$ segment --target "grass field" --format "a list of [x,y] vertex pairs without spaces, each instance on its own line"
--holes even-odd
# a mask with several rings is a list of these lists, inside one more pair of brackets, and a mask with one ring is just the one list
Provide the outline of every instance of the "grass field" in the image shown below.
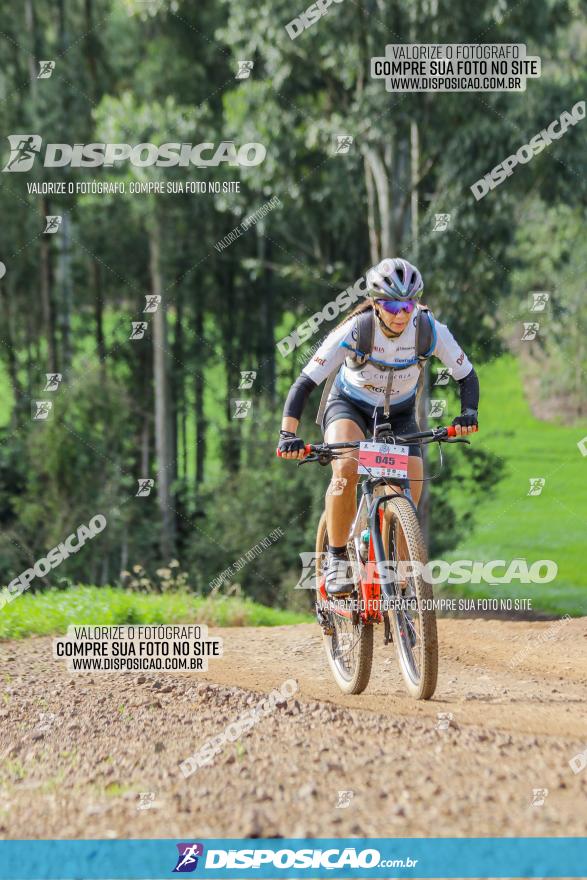
[[[587,422],[570,427],[534,418],[524,395],[518,361],[509,355],[479,368],[481,391],[480,418],[481,431],[472,441],[492,451],[504,459],[505,473],[495,492],[477,511],[475,529],[447,559],[506,560],[523,557],[530,563],[542,559],[552,559],[558,566],[558,575],[552,583],[540,585],[515,583],[510,586],[458,587],[461,595],[532,598],[532,609],[555,614],[587,614],[587,572],[585,560],[587,513],[587,457],[582,456],[577,444],[587,433]],[[544,477],[545,483],[540,495],[529,496],[530,479]]]
[[[513,356],[504,356],[479,368],[481,388],[481,432],[472,439],[475,445],[489,449],[503,459],[505,472],[495,491],[476,511],[476,523],[470,534],[445,558],[483,561],[525,559],[529,565],[540,559],[554,560],[558,567],[557,579],[548,584],[473,585],[445,587],[444,594],[483,597],[532,599],[532,610],[552,614],[587,615],[587,575],[584,563],[587,516],[587,456],[582,456],[576,444],[587,435],[587,421],[571,427],[534,418],[524,394],[519,363]],[[70,591],[21,596],[0,613],[0,637],[59,631],[75,618],[76,623],[88,622],[115,623],[143,622],[186,620],[198,613],[198,619],[220,624],[268,624],[298,622],[302,617],[234,599],[215,604],[186,594],[167,596],[135,594],[89,587]],[[5,372],[0,370],[0,424],[7,419],[11,397]],[[529,496],[530,479],[542,478],[546,481],[540,495]],[[207,405],[212,415],[216,402],[208,399]],[[452,502],[458,505],[458,496],[452,492]],[[193,434],[191,420],[188,429]]]
[[149,624],[189,622],[220,626],[268,626],[294,624],[308,621],[310,617],[298,613],[269,608],[249,600],[234,597],[204,598],[185,592],[158,594],[145,594],[126,591],[120,588],[81,586],[63,590],[49,590],[33,594],[23,594],[5,606],[0,613],[0,639],[19,638],[29,635],[46,635],[65,632],[69,625],[100,625]]

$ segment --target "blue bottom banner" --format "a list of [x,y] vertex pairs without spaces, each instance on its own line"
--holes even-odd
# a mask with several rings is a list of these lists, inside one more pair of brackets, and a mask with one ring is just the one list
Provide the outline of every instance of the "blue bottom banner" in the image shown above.
[[132,880],[159,880],[179,874],[191,874],[196,878],[322,878],[480,878],[587,877],[587,838],[538,838],[525,838],[275,839],[145,840],[18,840],[0,842],[0,880]]

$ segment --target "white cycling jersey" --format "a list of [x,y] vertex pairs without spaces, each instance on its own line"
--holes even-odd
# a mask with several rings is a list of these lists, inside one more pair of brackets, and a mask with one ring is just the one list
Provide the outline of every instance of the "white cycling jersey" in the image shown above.
[[[368,362],[359,370],[351,370],[343,363],[350,352],[342,343],[355,347],[358,334],[357,317],[344,323],[330,333],[301,372],[318,384],[322,383],[336,367],[340,367],[335,386],[348,396],[360,402],[381,407],[384,403],[388,371],[383,370],[375,363]],[[394,338],[386,337],[376,319],[372,357],[385,362],[398,364],[413,360],[415,356],[416,310],[414,310],[410,321],[401,335]],[[440,359],[445,366],[451,368],[454,380],[464,379],[472,369],[471,363],[452,335],[447,326],[435,320],[436,342],[432,354]],[[390,400],[392,405],[404,402],[415,394],[419,373],[418,363],[394,371]]]

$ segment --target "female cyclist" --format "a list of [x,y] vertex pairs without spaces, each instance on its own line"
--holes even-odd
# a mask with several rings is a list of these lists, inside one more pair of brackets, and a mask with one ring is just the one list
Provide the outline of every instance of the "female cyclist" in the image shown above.
[[[404,259],[384,259],[366,274],[368,300],[361,304],[329,334],[290,389],[284,408],[278,451],[283,459],[303,459],[305,442],[295,434],[309,394],[334,371],[338,370],[320,422],[327,443],[362,440],[373,433],[374,423],[390,422],[393,430],[399,434],[417,432],[416,391],[420,369],[416,341],[419,313],[426,310],[419,303],[423,290],[423,280],[417,268]],[[327,593],[335,598],[346,595],[353,589],[352,572],[348,563],[346,543],[356,510],[357,460],[349,453],[332,462],[333,477],[326,495],[326,513],[329,544],[325,568]],[[472,365],[446,326],[430,317],[431,343],[429,353],[439,358],[459,384],[461,412],[453,421],[457,435],[471,433],[477,425],[479,383]],[[411,493],[417,505],[421,494],[423,469],[420,446],[410,445],[408,473]],[[360,334],[359,326],[368,316],[361,315],[372,309],[373,330],[371,351],[366,355],[355,346]],[[385,365],[392,365],[397,369],[391,370]]]

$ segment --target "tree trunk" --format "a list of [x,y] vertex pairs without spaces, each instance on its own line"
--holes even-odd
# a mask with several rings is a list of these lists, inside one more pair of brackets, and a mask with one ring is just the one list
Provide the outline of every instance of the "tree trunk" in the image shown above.
[[367,201],[367,215],[369,239],[370,251],[370,260],[372,264],[378,263],[380,259],[380,254],[379,239],[376,222],[375,203],[375,193],[372,172],[368,161],[366,155],[363,156]]
[[240,351],[235,350],[238,343],[238,313],[236,304],[234,271],[231,263],[222,267],[223,283],[223,289],[226,307],[226,311],[222,325],[224,362],[226,371],[225,413],[227,424],[223,440],[223,463],[227,472],[234,474],[239,471],[241,450],[239,441],[240,429],[240,419],[233,418],[232,396],[239,385],[237,378],[238,374],[236,364],[240,363]]
[[150,474],[150,420],[149,413],[145,412],[141,434],[141,478],[149,478]]
[[[273,273],[271,247],[271,241],[266,238],[264,222],[257,223],[257,256],[262,269],[260,275],[261,290],[260,295],[263,311],[262,320],[258,322],[261,329],[260,359],[263,366],[261,377],[263,385],[267,392],[271,409],[276,407],[276,375],[275,352],[275,321],[274,298],[272,279]],[[251,396],[261,383],[257,382],[250,391]]]
[[[51,236],[41,235],[40,240],[40,286],[43,316],[48,349],[48,370],[53,373],[58,371],[56,319],[52,287],[52,275],[50,242]],[[40,197],[39,206],[44,229],[44,219],[50,212],[50,205],[47,197]]]
[[103,312],[104,306],[103,297],[102,274],[100,262],[94,257],[90,257],[91,289],[93,290],[94,304],[94,327],[96,348],[102,369],[105,372],[106,351],[103,321]]
[[420,163],[419,158],[419,132],[417,123],[413,120],[410,125],[411,187],[411,234],[414,259],[418,260],[419,236],[419,211],[418,200],[419,196],[418,183],[420,173],[419,168]]
[[37,75],[38,71],[37,64],[39,57],[39,50],[37,24],[35,7],[33,0],[25,0],[25,18],[29,39],[29,45],[28,60],[30,83],[30,90],[33,108],[33,114],[36,118],[37,94]]
[[[58,234],[59,254],[59,285],[60,307],[59,311],[62,370],[64,374],[68,373],[72,359],[71,344],[72,281],[71,276],[71,256],[70,251],[71,217],[70,212],[66,207],[61,207],[62,221],[61,228]],[[59,38],[59,47],[62,59],[67,48],[67,25],[65,0],[58,0]],[[61,122],[65,134],[69,129],[71,113],[71,97],[69,89],[65,88],[63,92],[62,107],[63,114]],[[69,178],[69,169],[65,168],[64,173],[65,177]]]
[[[184,421],[185,404],[184,391],[184,365],[183,318],[183,288],[179,284],[176,300],[176,318],[174,328],[173,351],[173,381],[171,391],[172,413],[172,447],[174,458],[173,475],[176,480],[179,472],[179,450],[182,434],[182,425]],[[183,470],[185,475],[185,458],[182,463]]]
[[36,380],[37,365],[39,360],[38,355],[38,343],[39,335],[35,328],[33,319],[34,313],[31,306],[28,313],[26,322],[27,342],[27,399],[30,401],[33,395],[33,391]]
[[71,322],[72,300],[71,267],[70,242],[70,211],[63,209],[61,229],[59,235],[60,250],[59,257],[60,268],[61,308],[60,313],[62,364],[64,375],[68,372],[71,362],[72,355],[71,346]]
[[387,170],[384,161],[378,152],[368,145],[364,150],[364,154],[372,174],[378,201],[380,228],[380,253],[384,256],[389,256],[393,249],[391,221],[390,188]]
[[95,101],[98,97],[98,90],[97,81],[98,77],[97,70],[97,63],[95,49],[95,40],[93,18],[93,0],[85,0],[84,4],[84,8],[86,35],[84,42],[85,55],[89,70],[92,87],[92,95]]
[[12,412],[12,420],[17,422],[19,412],[23,405],[23,393],[21,384],[18,375],[18,363],[16,353],[16,340],[13,333],[14,322],[11,304],[14,300],[12,289],[8,290],[6,284],[0,281],[0,300],[3,306],[3,333],[7,343],[5,347],[7,360],[8,372],[10,378],[15,405]]
[[128,530],[126,526],[124,526],[122,532],[121,550],[120,563],[120,571],[122,572],[127,570],[128,564],[128,551],[129,547],[128,542]]
[[[412,121],[410,129],[410,150],[411,228],[412,250],[414,260],[417,264],[419,257],[419,223],[418,182],[420,174],[420,162],[419,133],[417,123]],[[426,548],[429,549],[430,525],[430,493],[429,484],[427,480],[423,483],[418,512]],[[419,406],[418,419],[420,430],[424,431],[428,429],[429,394],[429,363],[426,363],[422,376],[422,387],[419,399]],[[425,479],[429,476],[429,464],[428,447],[424,445],[422,450]]]
[[196,437],[195,452],[195,479],[196,489],[204,481],[205,471],[206,441],[206,425],[204,411],[204,390],[205,346],[202,342],[204,331],[204,305],[202,297],[197,290],[196,295],[195,330],[196,338],[195,342],[196,370],[194,376],[194,386],[195,406],[194,404]]
[[[155,445],[157,460],[157,494],[161,520],[161,531],[160,546],[165,562],[172,557],[174,544],[174,518],[172,508],[171,483],[172,465],[171,454],[170,405],[168,379],[167,356],[166,307],[162,299],[152,320],[153,360],[155,404]],[[149,244],[151,287],[152,295],[162,296],[161,257],[160,252],[160,229],[158,220],[154,218],[149,231]]]
[[[53,300],[52,283],[51,251],[50,246],[51,236],[40,234],[40,247],[39,282],[44,328],[47,341],[47,370],[51,372],[58,372],[55,308]],[[28,37],[28,62],[30,82],[31,114],[31,125],[33,131],[37,131],[41,128],[38,119],[38,87],[37,83],[38,65],[41,50],[39,32],[34,0],[25,0],[25,20]],[[41,196],[38,202],[40,216],[41,228],[44,229],[46,216],[51,213],[50,203],[47,197]]]

